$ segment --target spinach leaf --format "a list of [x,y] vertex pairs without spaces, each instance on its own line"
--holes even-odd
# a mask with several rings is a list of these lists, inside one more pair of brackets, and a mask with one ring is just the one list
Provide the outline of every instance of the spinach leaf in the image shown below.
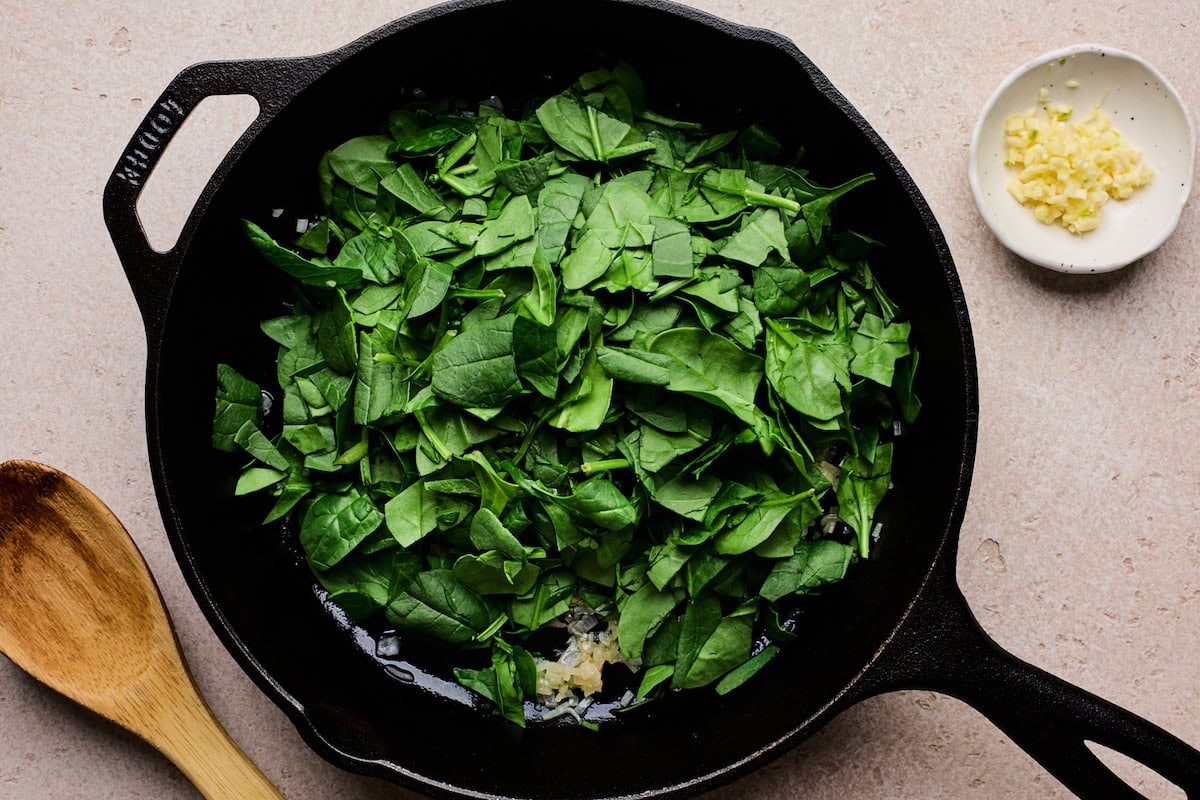
[[759,503],[744,515],[739,522],[723,531],[714,541],[714,546],[717,553],[728,555],[736,555],[750,551],[767,540],[775,531],[789,514],[802,502],[810,497],[812,493],[805,493],[795,497],[785,496],[773,498]]
[[314,329],[317,347],[326,364],[332,369],[340,373],[352,373],[356,371],[358,358],[357,345],[357,329],[353,319],[353,314],[344,294],[339,293],[336,300],[332,302],[314,318]]
[[522,392],[517,370],[513,338],[514,315],[506,315],[496,319],[483,322],[464,330],[434,355],[431,387],[438,396],[463,408],[490,408],[502,406]]
[[863,317],[851,343],[855,355],[850,363],[851,373],[871,379],[885,386],[891,386],[895,372],[896,361],[910,352],[908,343],[910,326],[906,323],[895,322],[888,325],[878,316],[867,312]]
[[259,385],[243,376],[232,367],[226,364],[219,364],[217,368],[217,386],[212,439],[214,448],[228,452],[235,452],[237,448],[235,438],[245,423],[257,424],[260,418],[262,395]]
[[532,588],[540,572],[538,567],[523,560],[507,558],[505,554],[496,550],[490,550],[478,555],[468,553],[461,556],[454,562],[453,569],[454,575],[470,588],[482,595],[523,595]]
[[580,207],[584,193],[592,184],[584,175],[570,172],[546,181],[538,193],[537,206],[537,235],[539,247],[551,264],[557,264],[562,256],[576,215]]
[[260,254],[269,262],[305,284],[321,287],[356,286],[362,281],[362,270],[355,266],[339,266],[305,258],[297,253],[280,245],[264,230],[256,224],[247,220],[243,224],[249,239]]
[[325,570],[337,564],[361,542],[381,525],[384,517],[369,498],[358,494],[325,494],[313,501],[305,513],[300,530],[300,540],[310,562],[317,570]]
[[793,556],[777,564],[768,575],[758,593],[768,600],[774,601],[791,594],[804,593],[824,584],[842,580],[849,566],[855,550],[849,546],[832,540],[822,539],[799,542]]
[[408,402],[408,377],[406,369],[396,361],[391,359],[386,338],[377,331],[359,331],[359,359],[354,378],[354,421],[360,425],[366,425],[392,415],[401,413]]
[[788,405],[805,416],[818,421],[834,419],[843,413],[843,389],[849,389],[849,374],[850,352],[845,343],[829,337],[803,337],[769,320],[766,329],[766,375],[771,385]]
[[419,258],[413,262],[407,273],[407,289],[405,303],[407,310],[405,317],[409,319],[416,319],[437,309],[445,299],[451,288],[453,277],[453,269],[452,265],[426,258]]
[[771,252],[775,252],[782,256],[787,256],[788,247],[782,218],[778,209],[757,209],[746,220],[742,228],[732,236],[717,250],[722,257],[755,266],[761,266]]
[[915,422],[920,412],[921,402],[914,389],[915,377],[919,356],[919,351],[912,349],[910,357],[901,360],[896,366],[896,375],[893,383],[897,396],[897,404],[904,422],[911,425]]
[[246,420],[233,437],[235,443],[244,451],[259,461],[278,470],[288,470],[291,465],[287,458],[270,438],[263,434],[253,420]]
[[621,610],[620,645],[623,653],[630,658],[641,658],[645,639],[654,633],[667,617],[679,605],[679,597],[672,592],[661,591],[652,584],[644,585],[626,600]]
[[842,472],[837,489],[839,517],[854,529],[857,535],[860,557],[867,558],[869,552],[875,511],[888,490],[891,480],[891,469],[893,445],[887,442],[876,447],[873,462],[860,456],[847,459],[842,466]]
[[652,245],[653,273],[655,277],[688,278],[692,276],[694,269],[691,232],[686,223],[664,216],[652,216],[649,221],[654,227]]
[[381,176],[391,173],[396,167],[389,154],[393,141],[389,136],[370,135],[351,139],[330,152],[328,159],[328,165],[333,174],[360,191],[373,195],[377,192]]
[[673,677],[675,667],[673,663],[655,665],[646,670],[640,683],[636,694],[637,698],[644,698],[657,687]]
[[596,430],[602,425],[609,412],[613,390],[613,381],[604,370],[598,359],[596,350],[592,349],[585,358],[579,375],[568,390],[567,401],[549,421],[549,425],[578,433]]
[[385,520],[388,529],[402,547],[409,547],[435,530],[438,524],[437,517],[439,512],[438,499],[422,480],[412,484],[387,502],[384,507]]
[[[635,461],[647,473],[658,473],[678,458],[692,452],[709,441],[711,430],[709,417],[702,417],[695,422],[695,427],[687,427],[682,433],[671,433],[662,431],[652,425],[642,426],[636,433],[631,435],[627,446],[636,451]],[[689,425],[693,424],[689,418]]]
[[716,692],[721,695],[727,694],[743,684],[757,673],[772,659],[778,654],[780,648],[776,645],[769,645],[751,658],[728,673],[716,684]]
[[537,119],[551,140],[569,153],[582,159],[601,161],[650,149],[642,146],[641,135],[632,126],[565,95],[558,95],[545,101],[536,111]]
[[481,551],[497,550],[510,559],[523,560],[526,556],[525,548],[516,537],[512,534],[495,513],[486,507],[481,507],[475,515],[471,524],[470,535],[472,544]]
[[496,169],[497,179],[514,194],[523,195],[534,193],[544,184],[549,177],[551,169],[555,162],[553,154],[543,154],[530,159],[500,164]]
[[595,524],[605,531],[619,531],[636,523],[639,515],[638,510],[607,475],[599,475],[588,479],[576,486],[572,494],[564,496],[553,496],[553,500],[571,512],[574,516]]
[[335,267],[359,270],[364,278],[378,284],[387,284],[400,275],[400,256],[395,242],[383,239],[371,234],[359,234],[346,242],[341,248],[333,262]]
[[516,243],[530,238],[534,235],[536,221],[533,208],[526,194],[519,194],[511,198],[504,206],[496,218],[485,223],[475,245],[476,256],[486,256],[501,252]]
[[524,699],[535,694],[536,668],[532,656],[523,648],[512,646],[507,648],[493,648],[491,667],[483,670],[457,668],[454,673],[461,684],[475,691],[493,703],[500,715],[521,727],[525,727]]
[[493,608],[455,576],[453,572],[445,569],[433,569],[418,573],[386,607],[387,619],[398,628],[430,636],[452,644],[466,645],[475,641],[477,635],[486,629],[494,619]]
[[626,348],[599,346],[596,351],[597,362],[607,375],[614,380],[644,384],[665,386],[669,384],[671,379],[670,367],[671,359],[665,355]]
[[809,277],[804,271],[796,267],[773,267],[764,265],[753,272],[753,301],[759,312],[766,316],[787,316],[798,310],[809,295]]
[[548,328],[553,327],[557,316],[558,279],[549,260],[540,247],[535,250],[531,265],[533,276],[533,282],[528,292],[521,297],[521,307],[535,321],[540,325]]
[[242,495],[251,493],[274,485],[287,477],[287,473],[277,469],[266,467],[250,467],[242,472],[238,479],[234,492],[235,495]]
[[343,559],[338,565],[316,574],[320,584],[329,594],[329,599],[338,604],[353,620],[365,620],[387,605],[391,597],[393,586],[406,584],[420,569],[419,558],[414,554],[394,548],[372,552],[357,559]]
[[831,214],[834,202],[843,195],[851,190],[874,180],[874,174],[864,174],[848,181],[823,193],[818,197],[807,202],[801,208],[801,213],[807,224],[808,230],[814,243],[820,243],[825,232],[832,224]]
[[678,647],[678,654],[672,681],[673,688],[681,689],[696,688],[712,683],[748,658],[751,644],[751,625],[747,617],[727,617],[723,615],[718,598],[709,592],[689,601],[684,616]]
[[425,217],[434,217],[446,208],[445,203],[424,181],[410,163],[403,163],[392,172],[385,175],[379,183],[381,187]]
[[703,522],[714,499],[723,487],[722,481],[713,476],[697,478],[682,474],[656,487],[653,499],[660,505],[690,520]]
[[696,397],[724,409],[757,431],[765,427],[765,416],[756,405],[756,397],[763,373],[762,357],[746,351],[725,339],[698,328],[676,328],[655,336],[650,345],[650,352],[667,357],[670,376],[667,389]]
[[550,400],[556,399],[558,390],[558,370],[559,354],[557,344],[557,336],[553,328],[545,324],[518,316],[513,320],[513,335],[514,357],[518,376],[533,389]]
[[543,572],[534,588],[526,596],[514,598],[509,608],[509,616],[518,630],[537,630],[568,613],[578,585],[574,576],[570,573],[560,570],[547,574]]

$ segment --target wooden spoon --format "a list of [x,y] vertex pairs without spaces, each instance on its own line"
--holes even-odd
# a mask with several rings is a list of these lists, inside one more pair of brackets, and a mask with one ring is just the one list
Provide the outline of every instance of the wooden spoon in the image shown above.
[[86,487],[58,470],[26,460],[0,463],[0,651],[37,680],[138,735],[168,757],[209,800],[279,800],[283,797],[229,736],[200,695],[180,651],[176,635],[157,586],[139,550],[113,512]]

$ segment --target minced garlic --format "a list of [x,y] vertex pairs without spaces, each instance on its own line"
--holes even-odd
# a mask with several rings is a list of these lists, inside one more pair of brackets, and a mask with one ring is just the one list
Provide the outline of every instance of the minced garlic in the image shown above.
[[1005,124],[1007,151],[1006,165],[1019,171],[1008,181],[1008,191],[1018,202],[1031,205],[1038,220],[1047,224],[1059,223],[1072,233],[1081,234],[1097,228],[1100,208],[1111,198],[1121,200],[1129,198],[1135,190],[1149,183],[1153,173],[1141,160],[1140,152],[1124,141],[1108,116],[1101,111],[1098,103],[1081,121],[1070,121],[1074,110],[1070,104],[1049,104],[1040,110],[1009,117]]
[[607,663],[623,663],[635,669],[639,665],[639,661],[627,659],[620,650],[615,622],[610,622],[605,629],[572,631],[566,648],[557,661],[550,661],[539,659],[537,663],[537,693],[539,697],[552,702],[560,702],[579,691],[586,698],[603,689],[602,670]]

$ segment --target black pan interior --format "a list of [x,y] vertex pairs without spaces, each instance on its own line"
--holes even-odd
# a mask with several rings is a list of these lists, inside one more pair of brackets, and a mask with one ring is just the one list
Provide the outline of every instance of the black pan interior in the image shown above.
[[[941,232],[907,176],[858,115],[792,45],[769,33],[727,26],[696,12],[667,5],[577,0],[565,16],[561,0],[525,0],[448,5],[397,23],[348,48],[349,55],[294,99],[254,138],[198,206],[159,348],[152,347],[148,404],[150,435],[169,532],[188,580],[221,636],[256,681],[283,706],[322,754],[346,768],[399,779],[427,793],[536,798],[640,796],[647,792],[688,793],[745,771],[783,742],[796,743],[853,696],[852,688],[918,592],[936,557],[952,558],[973,443],[974,365],[960,289]],[[234,463],[210,450],[214,365],[224,360],[269,386],[275,350],[257,333],[260,320],[281,313],[285,293],[275,274],[260,262],[240,235],[240,218],[269,219],[270,209],[283,208],[285,221],[317,209],[315,165],[321,153],[350,136],[376,130],[408,91],[514,101],[558,91],[579,73],[616,59],[630,61],[643,75],[652,107],[724,128],[759,121],[792,145],[804,144],[815,179],[832,184],[870,170],[879,178],[844,201],[842,222],[887,243],[872,264],[911,320],[921,356],[917,388],[925,404],[920,422],[899,446],[895,489],[883,513],[885,535],[872,558],[802,615],[799,640],[750,683],[723,699],[706,692],[660,702],[593,731],[567,726],[532,726],[523,732],[427,685],[398,681],[367,653],[371,644],[326,612],[284,529],[260,529],[261,506],[231,497]]]

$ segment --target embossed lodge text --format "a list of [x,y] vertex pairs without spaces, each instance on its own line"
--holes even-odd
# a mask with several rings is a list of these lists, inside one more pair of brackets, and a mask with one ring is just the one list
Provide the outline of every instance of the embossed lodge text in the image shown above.
[[141,187],[149,169],[186,115],[182,106],[172,98],[164,98],[158,102],[152,114],[148,116],[138,133],[121,159],[115,177],[135,187]]

